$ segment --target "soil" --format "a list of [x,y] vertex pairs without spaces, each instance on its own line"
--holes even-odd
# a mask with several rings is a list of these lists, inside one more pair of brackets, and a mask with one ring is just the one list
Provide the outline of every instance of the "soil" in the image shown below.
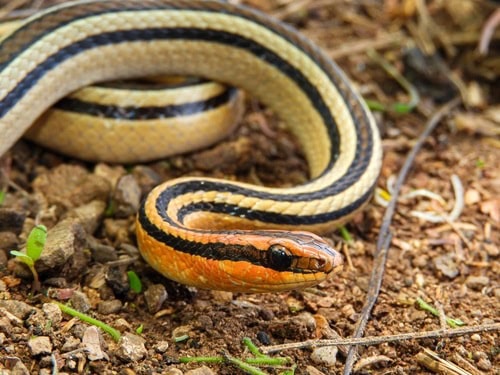
[[[298,144],[274,115],[249,98],[243,123],[230,138],[206,150],[145,165],[126,166],[93,165],[59,155],[22,140],[0,159],[2,189],[6,194],[0,209],[0,373],[200,374],[205,373],[236,374],[247,373],[228,362],[221,364],[178,363],[179,357],[194,356],[250,357],[241,339],[248,337],[258,346],[334,337],[351,337],[366,297],[378,233],[385,209],[382,192],[345,227],[353,238],[349,242],[336,231],[325,237],[342,252],[347,262],[341,271],[315,288],[285,293],[245,294],[198,290],[180,285],[159,276],[137,254],[134,230],[134,212],[137,201],[159,181],[186,175],[200,175],[238,180],[270,186],[292,186],[308,179],[308,169]],[[494,34],[487,56],[476,52],[481,30],[495,10],[493,3],[463,0],[447,1],[320,1],[279,1],[251,0],[244,2],[297,27],[326,50],[349,75],[364,97],[384,104],[387,110],[375,112],[383,136],[384,162],[378,188],[389,191],[405,157],[433,113],[453,97],[461,96],[462,104],[448,112],[415,159],[391,226],[392,237],[382,288],[364,335],[381,336],[442,329],[441,319],[416,305],[418,297],[471,327],[499,322],[500,300],[499,270],[500,180],[498,66],[498,33]],[[440,371],[426,368],[419,359],[427,348],[471,374],[499,374],[498,330],[454,337],[401,341],[360,347],[356,371],[363,373],[427,374]],[[10,250],[22,248],[35,221],[48,226],[54,257],[37,264],[41,280],[41,291],[32,294],[32,276],[10,254]],[[295,348],[272,356],[289,356],[297,374],[342,373],[345,363],[345,351],[323,358],[318,350]],[[415,110],[397,114],[392,105],[410,100],[406,91],[366,53],[372,47],[410,81],[422,95]],[[56,309],[50,301],[69,302],[74,307],[118,329],[123,335],[121,343]],[[135,271],[142,283],[142,292],[133,292],[129,287],[126,271]],[[19,1],[19,7],[0,14],[31,12],[38,2]],[[447,216],[461,199],[464,207],[456,217]],[[459,178],[464,192],[454,191],[452,178]],[[284,369],[264,367],[265,373],[279,373]],[[429,213],[449,219],[435,223]]]

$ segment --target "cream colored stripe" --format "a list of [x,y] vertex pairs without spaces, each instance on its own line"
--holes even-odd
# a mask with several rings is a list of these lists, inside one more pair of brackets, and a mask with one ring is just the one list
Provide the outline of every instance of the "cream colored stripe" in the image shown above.
[[[304,74],[308,79],[318,90],[334,114],[342,139],[340,154],[335,173],[337,175],[343,175],[353,159],[356,138],[351,116],[338,91],[329,81],[328,77],[324,73],[311,59],[295,46],[264,27],[249,20],[236,17],[226,14],[220,14],[211,12],[168,10],[118,12],[99,15],[79,20],[62,27],[56,32],[48,34],[35,43],[30,49],[19,56],[13,64],[7,68],[2,77],[17,77],[25,75],[36,66],[58,50],[77,41],[92,35],[96,35],[106,32],[129,29],[142,29],[154,27],[188,27],[211,28],[236,34],[256,41],[279,55]],[[317,150],[320,144],[313,144],[311,148],[305,148],[314,175],[318,174],[326,165],[327,159],[319,161],[317,156],[313,156],[311,150]],[[300,137],[304,132],[315,131],[325,139],[321,144],[329,140],[324,128],[313,127],[307,122],[297,123],[293,130]],[[17,84],[17,80],[12,80],[10,84],[5,82],[0,85],[9,91]],[[248,80],[253,80],[251,69],[244,73]],[[264,100],[269,106],[272,99]],[[6,93],[0,91],[0,98]],[[11,74],[13,69],[17,74]],[[157,61],[162,64],[166,61]],[[217,80],[218,76],[212,76]],[[320,147],[324,149],[329,147]]]
[[107,87],[95,86],[82,88],[69,96],[73,98],[91,103],[97,103],[101,105],[110,105],[124,107],[146,107],[151,106],[156,107],[160,106],[179,105],[201,101],[205,101],[221,94],[226,90],[226,86],[213,82],[208,82],[182,87],[167,88],[159,90],[136,90],[118,89],[111,87]]

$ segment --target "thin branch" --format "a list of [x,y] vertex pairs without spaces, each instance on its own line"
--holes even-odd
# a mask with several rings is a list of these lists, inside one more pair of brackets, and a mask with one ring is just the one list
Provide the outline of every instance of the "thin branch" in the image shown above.
[[375,336],[360,338],[332,339],[324,340],[310,340],[299,342],[270,346],[260,348],[262,352],[267,354],[292,349],[296,349],[313,348],[327,346],[354,345],[362,345],[367,346],[393,342],[397,342],[409,340],[435,339],[448,338],[473,334],[480,333],[500,331],[500,323],[494,323],[477,326],[464,327],[453,329],[443,329],[421,332],[415,332],[392,335],[384,336]]

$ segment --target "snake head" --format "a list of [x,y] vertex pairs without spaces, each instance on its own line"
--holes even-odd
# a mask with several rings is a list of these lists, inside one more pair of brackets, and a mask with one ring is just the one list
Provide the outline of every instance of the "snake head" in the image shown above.
[[267,252],[267,261],[269,267],[278,271],[290,271],[296,273],[304,273],[323,274],[327,275],[343,263],[342,256],[320,237],[308,232],[291,232],[290,235],[278,237],[272,240]]

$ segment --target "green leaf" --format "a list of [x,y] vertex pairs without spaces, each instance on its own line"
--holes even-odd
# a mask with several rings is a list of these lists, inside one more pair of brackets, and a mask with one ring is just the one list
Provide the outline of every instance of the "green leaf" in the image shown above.
[[141,334],[143,333],[144,326],[142,325],[144,324],[140,324],[136,330],[136,333],[140,335]]
[[20,261],[26,264],[31,267],[35,266],[34,265],[34,262],[32,258],[31,258],[26,254],[22,252],[13,250],[9,252],[14,256]]
[[0,205],[2,205],[4,201],[6,196],[6,192],[4,191],[0,191]]
[[31,231],[28,237],[26,245],[26,251],[28,256],[35,262],[40,256],[44,248],[46,242],[47,232],[47,228],[43,225],[36,225]]
[[138,294],[141,293],[142,289],[142,284],[140,279],[137,274],[133,271],[128,271],[127,273],[129,284],[131,290]]

